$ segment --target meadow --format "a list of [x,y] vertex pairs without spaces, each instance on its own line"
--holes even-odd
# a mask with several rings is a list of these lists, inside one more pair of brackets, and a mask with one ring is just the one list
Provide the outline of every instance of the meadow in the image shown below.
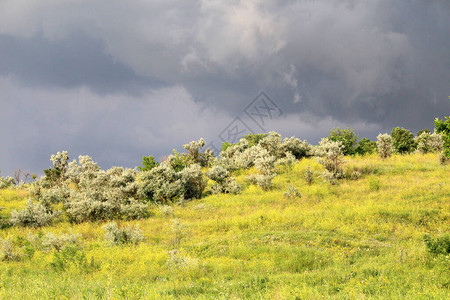
[[[238,171],[234,175],[243,186],[242,194],[206,195],[202,198],[170,206],[152,205],[150,217],[135,221],[118,221],[119,226],[139,224],[145,238],[140,244],[110,245],[105,239],[104,222],[89,222],[74,224],[64,221],[41,228],[8,227],[0,230],[0,238],[11,240],[23,254],[20,260],[0,261],[0,299],[320,299],[450,299],[450,255],[430,253],[423,236],[439,237],[450,233],[450,164],[440,166],[437,154],[413,154],[408,155],[395,155],[383,161],[376,155],[345,157],[347,171],[359,170],[363,175],[357,180],[343,179],[336,185],[330,185],[316,175],[324,169],[314,158],[304,158],[291,167],[283,167],[273,181],[274,185],[268,192],[247,183],[243,177],[253,170]],[[60,234],[80,234],[80,245],[63,251],[34,249],[26,242],[29,235],[41,236],[49,232]],[[26,207],[27,191],[6,189],[0,191],[1,216],[6,216],[14,209]],[[307,166],[316,173],[314,182],[310,185],[306,183],[304,176]],[[289,197],[284,195],[289,186],[297,188],[301,195]]]

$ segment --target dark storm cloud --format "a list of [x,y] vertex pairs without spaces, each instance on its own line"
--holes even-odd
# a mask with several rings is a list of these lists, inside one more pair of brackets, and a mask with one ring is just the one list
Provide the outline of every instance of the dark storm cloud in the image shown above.
[[154,79],[137,76],[132,69],[114,60],[112,56],[105,54],[103,45],[101,41],[86,37],[84,34],[73,34],[61,40],[51,41],[47,40],[41,35],[26,38],[0,34],[0,75],[14,77],[26,85],[65,88],[72,88],[82,86],[88,86],[99,93],[108,93],[120,91],[137,92],[141,86],[154,87],[161,86],[161,81]]
[[[271,124],[271,129],[275,129],[286,135],[294,134],[315,142],[334,126],[352,126],[362,135],[374,138],[379,131],[389,131],[395,126],[403,126],[415,131],[425,127],[432,128],[434,119],[450,113],[450,2],[443,0],[426,1],[422,0],[396,1],[389,0],[243,1],[169,1],[70,0],[62,2],[47,0],[4,0],[0,4],[0,90],[2,128],[14,123],[13,129],[1,131],[1,138],[17,146],[23,144],[47,156],[62,147],[70,147],[79,153],[103,155],[101,149],[111,153],[105,167],[115,159],[119,163],[125,162],[145,148],[162,154],[181,143],[200,136],[216,137],[228,121],[241,114],[244,107],[261,91],[265,91],[284,111],[283,118]],[[100,114],[118,94],[122,96],[118,110]],[[60,117],[66,110],[85,108],[82,113],[67,119]],[[8,151],[13,163],[20,160],[18,152]],[[158,97],[163,94],[178,98],[169,106],[169,96]],[[146,142],[140,146],[135,144],[141,135]],[[115,125],[121,118],[129,121],[122,126]],[[34,110],[26,110],[27,103],[33,103]],[[80,95],[80,90],[86,87],[91,91]],[[7,158],[2,149],[2,166]],[[42,123],[36,114],[49,121]],[[79,97],[87,97],[81,102],[75,101]],[[52,110],[55,114],[46,114],[44,110]]]

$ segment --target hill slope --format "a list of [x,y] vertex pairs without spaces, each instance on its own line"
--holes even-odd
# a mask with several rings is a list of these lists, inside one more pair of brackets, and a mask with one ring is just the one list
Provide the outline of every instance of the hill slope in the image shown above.
[[[415,155],[395,156],[383,162],[375,156],[347,158],[347,168],[361,170],[363,174],[359,180],[341,180],[337,186],[331,186],[317,177],[312,185],[307,185],[303,177],[307,166],[318,173],[323,168],[313,159],[304,159],[275,178],[273,190],[264,192],[259,188],[245,184],[244,174],[237,174],[238,181],[244,184],[243,193],[236,195],[213,195],[171,207],[152,207],[153,215],[148,219],[131,222],[119,222],[121,227],[127,224],[139,224],[145,239],[142,243],[112,246],[105,241],[103,223],[86,223],[75,225],[65,222],[39,229],[25,228],[8,228],[0,231],[0,236],[11,241],[2,243],[2,256],[10,250],[7,246],[13,244],[18,260],[0,261],[0,299],[40,298],[103,298],[107,299],[164,298],[265,298],[269,299],[360,298],[427,298],[444,299],[450,296],[449,254],[430,254],[424,242],[425,233],[437,238],[450,232],[450,165],[440,166],[436,155]],[[80,234],[80,244],[60,251],[47,249],[31,242],[42,238],[50,232],[57,234]],[[0,206],[4,207],[3,216],[15,208],[24,206],[26,194],[22,191],[0,190]],[[301,197],[285,197],[284,193],[290,184],[301,192]]]

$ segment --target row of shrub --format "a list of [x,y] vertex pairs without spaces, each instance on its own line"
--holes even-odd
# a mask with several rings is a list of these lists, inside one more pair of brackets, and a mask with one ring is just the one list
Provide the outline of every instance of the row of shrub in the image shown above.
[[[416,136],[407,129],[399,127],[395,127],[390,134],[386,133],[383,137],[384,140],[386,136],[389,136],[391,140],[391,152],[401,154],[411,153],[415,151],[422,153],[438,153],[442,151],[443,147],[443,135],[435,131],[433,133],[426,129],[419,131]],[[358,136],[352,129],[348,128],[345,129],[335,128],[330,133],[328,137],[331,141],[340,141],[344,147],[343,150],[344,155],[353,155],[357,154],[362,155],[374,153],[380,150],[377,143],[366,138],[363,138],[357,142]],[[381,138],[377,138],[378,142]]]
[[[281,135],[275,132],[264,134],[249,134],[234,144],[224,143],[219,156],[215,157],[210,149],[203,150],[206,142],[202,139],[184,145],[185,153],[174,152],[163,162],[157,163],[152,156],[143,158],[143,164],[139,170],[119,167],[103,170],[88,156],[79,156],[78,160],[69,161],[68,153],[64,151],[51,156],[52,168],[43,171],[46,175],[29,185],[30,194],[34,201],[29,200],[26,209],[12,212],[9,222],[13,225],[38,227],[50,224],[61,217],[71,222],[77,222],[122,219],[138,219],[148,216],[148,204],[152,202],[166,204],[181,202],[187,199],[201,198],[207,188],[212,193],[239,193],[242,189],[233,176],[233,172],[253,168],[251,175],[246,176],[248,183],[258,185],[264,190],[270,189],[275,176],[302,158],[314,156],[324,168],[321,178],[335,185],[340,178],[358,179],[362,173],[357,170],[347,175],[344,170],[344,155],[365,154],[377,151],[384,160],[393,153],[409,153],[414,148],[422,153],[435,152],[446,153],[448,129],[449,119],[445,121],[436,120],[437,132],[422,131],[415,138],[408,130],[401,128],[394,128],[391,134],[379,134],[376,142],[363,138],[357,143],[357,136],[352,129],[333,129],[328,138],[323,138],[318,145],[314,146],[305,141],[294,137],[282,139]],[[313,179],[310,169],[305,175],[307,182],[311,183]]]

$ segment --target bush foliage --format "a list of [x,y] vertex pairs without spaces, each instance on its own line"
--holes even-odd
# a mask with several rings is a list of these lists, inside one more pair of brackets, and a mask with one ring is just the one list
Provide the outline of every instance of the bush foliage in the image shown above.
[[[385,134],[378,135],[376,143],[366,138],[361,139],[357,144],[358,135],[351,129],[333,128],[328,138],[323,138],[317,146],[310,145],[307,141],[292,137],[282,139],[281,135],[273,131],[266,134],[248,134],[236,144],[224,143],[219,157],[214,157],[211,149],[205,148],[205,139],[200,139],[183,145],[185,153],[174,151],[163,163],[157,163],[153,156],[143,157],[142,165],[139,170],[119,167],[103,170],[88,156],[79,156],[77,160],[69,161],[68,151],[63,151],[51,156],[52,168],[44,170],[45,176],[30,184],[30,194],[34,200],[29,202],[25,209],[13,211],[10,218],[11,225],[38,227],[50,224],[62,213],[69,221],[76,222],[142,218],[148,215],[148,203],[152,202],[164,205],[182,202],[187,199],[196,199],[201,198],[207,186],[208,179],[212,181],[208,190],[214,194],[223,193],[239,193],[242,188],[237,182],[232,172],[241,175],[243,169],[254,169],[245,178],[252,184],[259,185],[264,191],[273,187],[273,180],[279,172],[289,171],[296,161],[313,155],[325,170],[320,176],[332,184],[336,184],[339,178],[358,179],[363,174],[359,171],[344,172],[344,155],[373,153],[377,149],[383,159],[389,157],[394,150],[400,153],[410,153],[416,148],[423,153],[444,151],[448,155],[450,121],[448,117],[445,121],[436,120],[437,132],[422,131],[415,139],[410,131],[399,127],[394,128],[391,135]],[[14,184],[14,178],[0,178],[0,189]],[[314,180],[314,173],[308,167],[304,176],[307,184],[312,184]]]
[[144,237],[143,233],[138,224],[131,226],[126,226],[119,228],[116,222],[110,222],[103,226],[105,233],[104,237],[108,244],[113,245],[132,244],[136,245],[143,241]]
[[408,130],[404,128],[396,127],[395,126],[390,134],[392,138],[392,142],[394,150],[397,153],[404,154],[413,152],[416,148],[416,144],[414,140],[414,135]]
[[[345,146],[339,141],[332,141],[327,138],[323,138],[318,145],[315,150],[315,154],[319,163],[323,165],[327,172],[323,174],[327,179],[333,178],[338,179],[343,177],[343,166],[344,162],[343,155],[344,155],[343,151]],[[329,180],[330,182],[334,182],[333,180]]]
[[335,128],[330,131],[328,138],[330,141],[339,142],[344,146],[343,149],[343,154],[346,155],[351,155],[355,154],[355,149],[358,136],[354,131],[354,130],[349,128],[343,129],[339,128]]
[[[46,176],[32,184],[31,193],[38,201],[42,211],[52,213],[56,205],[62,204],[62,210],[72,222],[92,221],[112,219],[132,219],[145,217],[147,213],[147,204],[139,198],[139,186],[136,180],[138,172],[133,169],[125,169],[121,167],[115,167],[105,171],[100,168],[89,156],[79,156],[79,161],[74,160],[68,164],[68,153],[64,151],[52,156],[53,168],[46,170]],[[26,217],[26,210],[21,214]]]
[[386,134],[379,134],[377,137],[377,146],[379,155],[382,159],[386,159],[386,158],[391,156],[392,155],[393,147],[392,137],[388,134],[384,133]]
[[355,149],[355,153],[360,155],[364,155],[369,154],[376,153],[377,149],[377,145],[376,142],[366,138],[364,138],[359,141],[358,141],[357,145]]
[[443,146],[443,148],[442,155],[448,159],[450,158],[450,116],[446,116],[444,121],[437,118],[435,121],[436,132],[442,134]]

